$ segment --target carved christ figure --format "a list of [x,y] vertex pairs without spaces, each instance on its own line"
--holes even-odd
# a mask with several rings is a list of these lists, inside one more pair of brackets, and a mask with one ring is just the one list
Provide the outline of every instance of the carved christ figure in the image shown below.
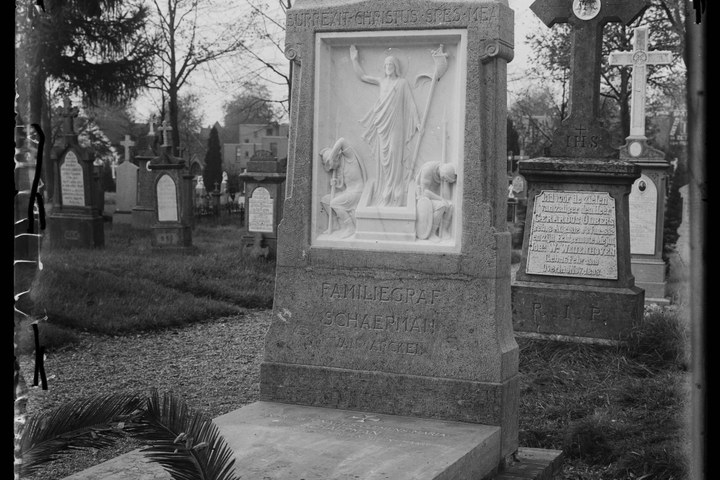
[[386,57],[384,63],[384,76],[380,78],[367,75],[360,64],[356,47],[351,44],[350,55],[355,73],[361,81],[380,86],[378,99],[370,110],[360,121],[366,130],[361,137],[370,144],[377,166],[374,194],[369,204],[379,206],[405,206],[408,186],[410,182],[413,169],[413,157],[410,143],[421,124],[409,84],[400,74],[400,64],[396,57],[390,56]]

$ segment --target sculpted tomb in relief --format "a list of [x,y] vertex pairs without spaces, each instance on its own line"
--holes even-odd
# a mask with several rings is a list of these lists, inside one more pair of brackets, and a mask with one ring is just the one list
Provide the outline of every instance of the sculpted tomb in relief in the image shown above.
[[465,87],[465,74],[457,65],[463,65],[466,46],[464,32],[443,30],[433,33],[377,34],[321,34],[317,42],[313,187],[313,244],[328,247],[395,250],[459,251],[462,184],[462,164]]

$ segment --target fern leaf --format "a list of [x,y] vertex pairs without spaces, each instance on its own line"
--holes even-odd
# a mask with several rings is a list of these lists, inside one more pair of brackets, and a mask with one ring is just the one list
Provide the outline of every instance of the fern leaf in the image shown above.
[[234,461],[232,452],[221,436],[217,427],[211,420],[200,413],[193,411],[180,399],[170,393],[166,393],[161,397],[155,389],[149,396],[143,417],[129,430],[149,446],[142,449],[149,459],[158,463],[176,480],[238,480],[233,468]]
[[26,424],[20,442],[22,459],[21,474],[26,475],[33,473],[43,464],[56,459],[59,455],[69,453],[72,449],[93,448],[101,448],[111,444],[122,435],[124,430],[135,418],[139,418],[143,402],[141,398],[133,394],[106,394],[73,401],[57,408],[31,417]]

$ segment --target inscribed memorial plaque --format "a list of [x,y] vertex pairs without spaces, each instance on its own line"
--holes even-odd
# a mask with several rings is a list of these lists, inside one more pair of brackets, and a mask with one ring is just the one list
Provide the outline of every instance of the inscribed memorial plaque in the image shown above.
[[618,279],[617,256],[617,242],[615,200],[607,192],[551,191],[543,190],[535,199],[527,257],[527,274],[533,274],[600,279]]
[[629,198],[630,226],[630,240],[631,254],[644,254],[651,255],[655,254],[657,211],[657,203],[658,195],[657,188],[652,180],[645,175],[641,175],[641,177],[634,182]]
[[73,151],[69,151],[66,155],[63,163],[60,168],[62,203],[65,206],[85,206],[85,197],[83,175],[83,171],[76,155]]
[[177,194],[175,181],[168,175],[163,175],[159,180],[156,187],[158,216],[158,221],[178,221]]
[[252,195],[249,199],[248,212],[248,231],[253,232],[273,232],[273,201],[268,190],[262,187],[258,187],[253,191]]

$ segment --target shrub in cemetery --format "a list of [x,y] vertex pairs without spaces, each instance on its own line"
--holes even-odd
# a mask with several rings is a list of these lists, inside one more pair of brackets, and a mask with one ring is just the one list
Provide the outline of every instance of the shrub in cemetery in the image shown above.
[[676,369],[687,370],[689,363],[689,326],[681,311],[673,306],[663,308],[656,305],[646,307],[645,314],[641,322],[633,328],[625,346],[627,356],[645,365],[652,370],[667,369]]
[[112,393],[76,400],[49,411],[42,412],[30,418],[23,428],[20,440],[20,454],[22,461],[19,465],[19,475],[29,475],[37,471],[46,463],[77,449],[100,448],[111,445],[117,440],[128,435],[138,438],[144,445],[143,450],[151,461],[158,462],[175,479],[233,480],[237,478],[232,468],[234,463],[231,451],[210,418],[189,408],[180,398],[167,391],[161,396],[155,389],[147,396],[128,393]]

